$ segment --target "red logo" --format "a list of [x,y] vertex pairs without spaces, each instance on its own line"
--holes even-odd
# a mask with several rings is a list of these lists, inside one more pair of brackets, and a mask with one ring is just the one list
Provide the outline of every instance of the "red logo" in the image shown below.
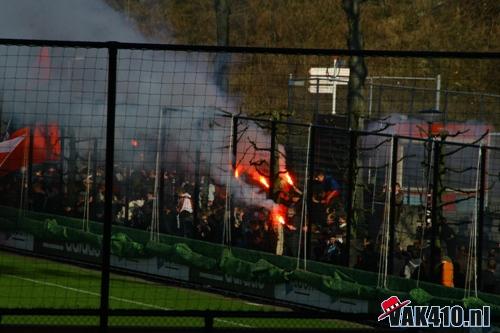
[[411,302],[412,301],[408,300],[401,302],[397,296],[392,296],[382,302],[381,303],[381,307],[383,311],[383,313],[378,317],[378,321],[382,320],[390,314],[395,311],[411,303]]

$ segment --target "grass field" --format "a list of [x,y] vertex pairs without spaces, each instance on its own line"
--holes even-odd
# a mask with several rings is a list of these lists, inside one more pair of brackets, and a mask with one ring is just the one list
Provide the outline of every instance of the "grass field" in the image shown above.
[[[0,252],[0,308],[98,309],[100,304],[100,272],[66,264],[4,252]],[[276,311],[292,311],[285,308],[255,303],[236,298],[227,297],[216,294],[176,287],[127,276],[112,274],[110,284],[110,308],[117,309],[198,310]],[[361,324],[338,320],[310,319],[264,319],[242,318],[215,318],[214,327],[269,327],[348,328],[367,328]],[[171,327],[186,326],[192,327],[203,326],[202,318],[146,317],[110,317],[110,324],[122,326],[167,326]],[[50,317],[34,316],[4,316],[1,324],[25,324],[98,325],[98,317],[55,316]]]

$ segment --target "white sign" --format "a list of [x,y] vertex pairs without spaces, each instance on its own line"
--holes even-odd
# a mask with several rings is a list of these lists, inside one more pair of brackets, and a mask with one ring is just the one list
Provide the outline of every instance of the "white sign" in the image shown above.
[[309,73],[309,93],[315,93],[332,94],[332,114],[336,114],[336,91],[338,85],[348,85],[350,72],[349,68],[338,67],[335,62],[333,67],[316,67],[310,68]]
[[309,69],[309,93],[325,93],[332,94],[337,85],[348,85],[350,72],[349,68],[327,67],[315,67]]

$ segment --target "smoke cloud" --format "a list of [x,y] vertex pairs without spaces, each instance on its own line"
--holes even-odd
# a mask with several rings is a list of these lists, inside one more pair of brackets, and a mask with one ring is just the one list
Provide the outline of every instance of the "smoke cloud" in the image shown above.
[[[229,97],[215,84],[214,55],[200,53],[136,50],[120,50],[118,56],[116,138],[116,162],[121,165],[154,165],[161,126],[165,140],[163,148],[165,168],[170,171],[175,170],[193,174],[198,165],[202,174],[208,174],[220,184],[227,184],[229,168],[230,119],[218,117],[221,112],[234,113],[238,108],[238,97]],[[14,128],[36,123],[56,122],[68,133],[82,140],[80,147],[85,150],[90,149],[90,139],[99,138],[99,151],[104,152],[107,78],[107,51],[103,49],[36,48],[32,47],[0,46],[0,92],[3,122]],[[137,42],[152,42],[140,34],[132,23],[101,0],[0,0],[0,34],[2,38]],[[234,186],[232,193],[238,199],[263,203],[266,197],[258,188],[234,179],[229,182]],[[238,157],[247,166],[251,158],[269,160],[269,153],[253,150],[245,136],[239,146],[239,153],[246,152],[246,158]],[[247,124],[249,135],[263,147],[269,147],[269,139],[265,131],[252,124]],[[132,139],[139,141],[138,148],[131,145]]]
[[85,41],[109,41],[132,42],[146,42],[147,40],[133,27],[133,23],[121,14],[115,11],[101,0],[0,0],[0,34],[2,38],[35,39],[70,40]]

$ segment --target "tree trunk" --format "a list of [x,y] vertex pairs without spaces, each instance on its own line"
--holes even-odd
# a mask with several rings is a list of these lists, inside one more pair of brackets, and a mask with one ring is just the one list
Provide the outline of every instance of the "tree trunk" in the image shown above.
[[[361,130],[362,124],[360,120],[364,114],[365,108],[364,93],[365,79],[367,75],[367,71],[363,56],[351,56],[349,60],[350,75],[348,84],[347,119],[348,129]],[[368,228],[365,223],[364,208],[364,191],[355,185],[363,183],[362,174],[358,168],[361,164],[357,150],[357,147],[351,147],[353,153],[355,173],[353,179],[350,180],[353,193],[353,220],[347,222],[351,224],[351,235],[350,239],[354,242],[359,238],[366,236]],[[363,50],[363,39],[360,24],[361,5],[366,0],[343,0],[342,4],[347,17],[348,27],[347,43],[350,50]],[[354,261],[355,255],[354,251],[349,251],[348,265]],[[348,246],[353,247],[351,242]]]
[[[229,46],[229,36],[230,0],[214,0],[214,5],[216,17],[216,40],[218,46]],[[215,61],[216,83],[223,91],[228,92],[228,82],[227,75],[228,65],[230,61],[230,55],[227,53],[217,53],[215,57]]]
[[[360,118],[362,117],[365,110],[364,91],[365,83],[365,79],[367,75],[367,70],[363,57],[357,56],[351,56],[349,61],[350,75],[348,87],[348,102],[347,106],[348,114],[348,124],[351,129],[360,129]],[[348,22],[348,29],[347,42],[349,50],[363,50],[363,37],[361,31],[360,23],[361,5],[366,0],[343,0],[343,8],[346,14]]]

